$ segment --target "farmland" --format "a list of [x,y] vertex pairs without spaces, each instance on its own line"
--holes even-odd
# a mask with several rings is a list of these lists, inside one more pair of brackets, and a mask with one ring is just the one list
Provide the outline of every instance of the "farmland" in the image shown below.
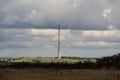
[[52,62],[57,63],[58,62],[63,63],[67,62],[68,63],[72,63],[83,62],[88,61],[92,62],[96,62],[96,59],[94,58],[88,58],[74,59],[68,58],[64,58],[60,60],[56,58],[46,57],[19,57],[21,58],[17,57],[19,58],[11,58],[7,59],[7,58],[1,61],[10,62],[27,62],[34,63],[39,62],[44,63],[48,63]]
[[85,58],[79,59],[71,59],[65,58],[60,60],[56,58],[51,58],[37,57],[28,57],[26,58],[18,58],[10,59],[11,62],[29,62],[33,63],[37,62],[46,63],[55,62],[53,63],[59,62],[64,63],[65,62],[70,63],[83,62],[87,61],[96,62],[96,59],[90,58],[92,59],[83,59]]
[[33,68],[29,69],[29,68],[27,69],[0,69],[0,80],[120,80],[120,71],[112,70],[63,70],[47,69],[37,69]]
[[0,64],[1,62],[0,71],[0,80],[70,80],[68,79],[73,80],[120,80],[120,52],[119,54],[111,56],[109,56],[97,59],[93,58],[83,58],[79,59],[69,58],[64,58],[60,60],[55,58],[45,58],[37,57],[29,58],[31,57],[25,58],[15,58],[1,59]]

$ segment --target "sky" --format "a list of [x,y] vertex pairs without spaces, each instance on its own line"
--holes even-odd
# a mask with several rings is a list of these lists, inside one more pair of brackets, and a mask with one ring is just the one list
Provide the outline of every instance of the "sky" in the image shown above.
[[57,38],[58,30],[57,32],[58,24],[62,25],[61,26],[61,52],[62,56],[66,56],[85,57],[98,57],[109,56],[115,54],[120,53],[120,8],[119,10],[120,4],[120,0],[0,0],[0,57],[35,57],[39,56],[46,57],[53,57],[57,56]]

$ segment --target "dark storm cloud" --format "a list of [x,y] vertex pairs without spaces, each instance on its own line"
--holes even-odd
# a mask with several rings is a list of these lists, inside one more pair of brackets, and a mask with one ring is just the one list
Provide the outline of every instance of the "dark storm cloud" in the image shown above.
[[[119,8],[120,1],[118,0],[96,0],[56,0],[35,0],[37,1],[31,0],[0,0],[0,28],[31,28],[50,29],[55,29],[57,28],[57,24],[62,24],[62,28],[65,29],[72,29],[91,30],[99,30],[116,29],[120,29],[120,22],[119,24],[120,19],[119,15],[120,11],[118,8]],[[108,27],[111,25],[112,25],[112,27]]]

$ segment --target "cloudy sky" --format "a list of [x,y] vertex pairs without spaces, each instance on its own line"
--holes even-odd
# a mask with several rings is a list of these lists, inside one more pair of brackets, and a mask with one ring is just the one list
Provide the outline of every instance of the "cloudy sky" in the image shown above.
[[61,50],[62,56],[67,56],[88,57],[99,57],[111,55],[115,54],[120,52],[120,8],[119,10],[120,4],[120,0],[0,0],[0,57],[21,57],[42,56],[46,57],[51,56],[57,56],[57,25],[60,24],[62,29],[61,32]]

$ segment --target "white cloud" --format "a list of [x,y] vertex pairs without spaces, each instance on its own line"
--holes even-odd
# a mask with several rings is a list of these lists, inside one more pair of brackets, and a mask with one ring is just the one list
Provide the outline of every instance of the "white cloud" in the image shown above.
[[120,32],[119,30],[112,30],[102,31],[98,31],[92,30],[90,31],[83,31],[83,36],[86,37],[105,37],[103,38],[107,37],[105,38],[109,37],[111,38],[114,37],[120,37],[119,31]]
[[[19,53],[15,55],[18,56],[26,54],[26,57],[29,54],[33,56],[32,53],[33,52],[35,53],[35,51],[31,51],[32,50],[36,50],[37,48],[37,53],[34,55],[44,55],[45,52],[48,56],[49,55],[53,53],[48,53],[52,51],[54,52],[54,56],[56,52],[57,54],[57,41],[58,35],[57,37],[58,30],[52,29],[0,29],[0,51],[1,51],[0,55],[5,56],[8,52],[8,56],[15,54],[18,50],[19,52]],[[103,49],[104,52],[104,49],[112,49],[112,51],[117,50],[117,52],[120,44],[120,39],[119,30],[109,30],[105,31],[87,30],[61,30],[61,43],[62,53],[65,53],[64,50],[66,51],[68,49],[72,51],[71,52],[75,53],[74,52],[88,49],[91,50],[95,50],[96,53],[98,49],[101,50]],[[23,52],[22,54],[18,54],[21,52]],[[6,50],[12,50],[10,51],[5,51]],[[4,53],[2,50],[4,49]],[[43,54],[41,53],[42,51],[43,53]],[[71,55],[73,55],[72,53]],[[14,51],[15,50],[17,51]],[[39,54],[40,53],[42,54]]]
[[103,16],[106,18],[111,18],[111,9],[109,7],[107,10],[106,8],[103,12]]
[[[78,47],[90,47],[88,48],[95,47],[93,48],[97,47],[95,48],[100,47],[112,47],[116,45],[116,43],[112,43],[100,41],[94,42],[81,41],[77,42],[73,42],[72,45]],[[117,44],[118,44],[118,43],[117,42]]]
[[49,30],[45,29],[40,30],[42,29],[31,29],[31,32],[29,32],[33,35],[45,35],[49,36],[54,35],[52,36],[57,35],[58,31],[53,29],[47,29]]

